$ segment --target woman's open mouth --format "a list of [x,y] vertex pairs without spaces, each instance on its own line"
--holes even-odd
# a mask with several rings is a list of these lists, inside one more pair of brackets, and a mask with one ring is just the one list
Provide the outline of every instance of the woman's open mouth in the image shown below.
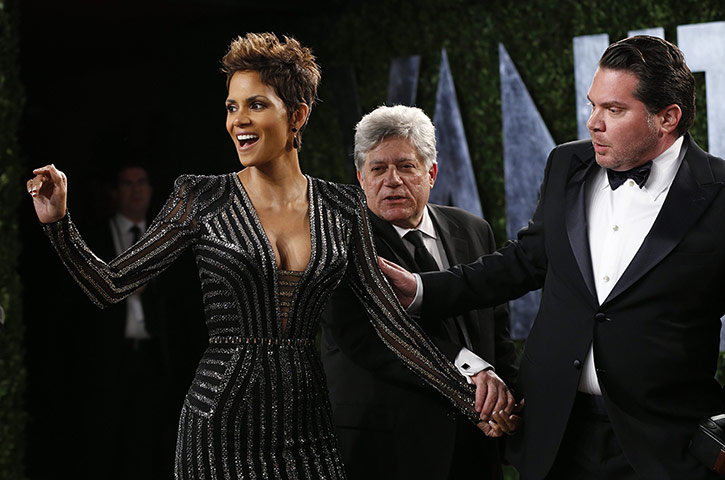
[[258,135],[248,134],[241,134],[236,136],[238,143],[239,149],[245,149],[249,148],[256,143],[259,139]]

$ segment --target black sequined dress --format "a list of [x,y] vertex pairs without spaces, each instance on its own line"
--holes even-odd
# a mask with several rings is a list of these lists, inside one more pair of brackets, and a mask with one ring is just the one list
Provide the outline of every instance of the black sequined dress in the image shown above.
[[175,473],[176,479],[344,479],[344,472],[338,454],[323,371],[314,343],[319,317],[330,295],[339,281],[346,281],[359,296],[383,342],[409,366],[474,420],[473,390],[400,307],[378,267],[361,191],[357,187],[331,183],[308,177],[309,216],[311,235],[311,258],[304,272],[283,272],[276,267],[275,256],[251,202],[236,174],[217,176],[183,176],[176,180],[174,192],[138,243],[109,263],[101,261],[88,249],[68,215],[58,222],[43,227],[73,277],[96,304],[103,306],[120,301],[163,270],[188,247],[194,250],[201,280],[206,320],[211,339],[183,405],[178,432]]

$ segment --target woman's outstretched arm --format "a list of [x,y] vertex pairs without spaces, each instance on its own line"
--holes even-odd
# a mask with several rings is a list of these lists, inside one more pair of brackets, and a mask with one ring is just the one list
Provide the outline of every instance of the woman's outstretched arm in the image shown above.
[[[495,424],[480,421],[479,414],[475,406],[475,390],[458,371],[454,365],[438,350],[418,324],[406,314],[378,266],[374,244],[364,205],[364,198],[360,194],[358,209],[357,222],[351,238],[350,257],[346,279],[366,310],[369,318],[383,342],[390,349],[412,370],[447,398],[468,418],[479,426],[487,435],[498,436],[503,433]],[[507,392],[506,408],[509,414],[514,405],[513,397]]]
[[96,305],[103,307],[122,300],[167,268],[193,241],[196,229],[195,206],[191,177],[180,177],[175,184],[175,190],[139,242],[134,245],[110,262],[104,262],[93,253],[82,238],[66,209],[67,179],[63,172],[50,165],[34,170],[35,177],[27,182],[28,191],[32,196],[36,212],[46,234],[73,278]]

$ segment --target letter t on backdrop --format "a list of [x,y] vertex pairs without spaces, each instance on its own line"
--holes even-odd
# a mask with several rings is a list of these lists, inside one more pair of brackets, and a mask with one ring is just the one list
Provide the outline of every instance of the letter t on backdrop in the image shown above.
[[[429,200],[434,203],[459,207],[479,216],[483,217],[468,147],[446,50],[442,49],[438,84],[437,88],[435,114],[433,120],[435,126],[439,168],[438,176]],[[394,58],[391,63],[388,87],[387,105],[391,106],[397,104],[411,106],[415,105],[420,64],[420,56]]]

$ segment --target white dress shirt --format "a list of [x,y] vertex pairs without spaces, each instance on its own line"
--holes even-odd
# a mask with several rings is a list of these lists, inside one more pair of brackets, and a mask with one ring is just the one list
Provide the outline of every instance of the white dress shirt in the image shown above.
[[[140,293],[134,293],[126,299],[127,310],[125,332],[125,337],[131,339],[149,339],[150,335],[146,329],[143,308]],[[130,229],[135,225],[139,227],[142,236],[146,229],[146,221],[135,223],[120,214],[117,214],[109,220],[113,237],[115,252],[118,255],[132,246],[133,242],[133,234]]]
[[[588,183],[586,192],[587,204],[586,210],[588,229],[588,235],[596,294],[600,305],[604,302],[638,251],[656,219],[666,198],[677,171],[680,166],[686,150],[682,148],[684,137],[679,137],[666,151],[654,159],[649,177],[645,185],[640,189],[634,181],[629,179],[616,190],[611,190],[605,169],[600,168]],[[601,395],[595,367],[592,346],[589,350],[580,379],[579,390],[586,393]]]
[[[446,269],[450,267],[442,241],[436,231],[428,210],[427,205],[423,211],[423,216],[420,223],[416,228],[410,229],[406,229],[393,225],[396,231],[403,241],[404,246],[414,255],[414,248],[412,244],[403,238],[405,234],[412,230],[417,230],[421,231],[424,245],[434,258],[440,269]],[[470,377],[483,370],[489,369],[493,369],[493,366],[465,347],[462,347],[455,359],[454,362],[460,373],[467,377],[468,382],[471,383]]]

